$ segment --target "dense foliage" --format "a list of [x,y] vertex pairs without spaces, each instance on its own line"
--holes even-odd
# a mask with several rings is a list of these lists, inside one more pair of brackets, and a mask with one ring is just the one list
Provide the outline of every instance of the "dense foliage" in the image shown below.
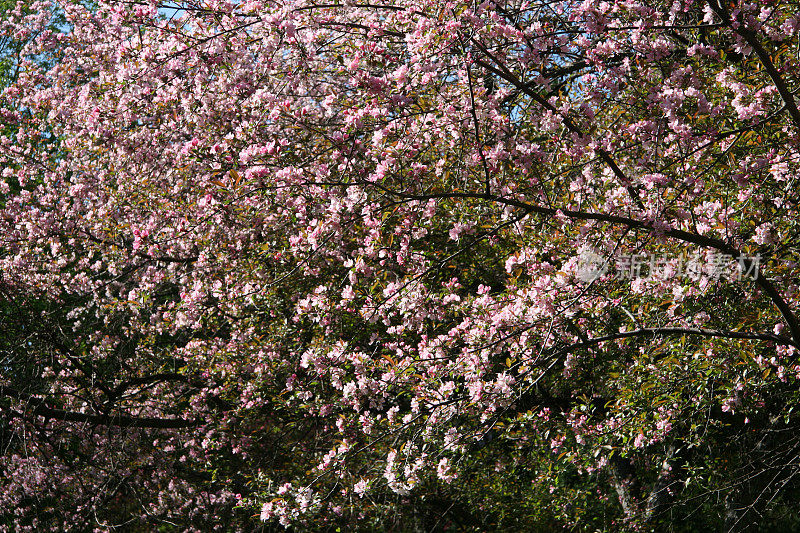
[[795,95],[800,86],[800,5],[793,1],[399,0],[356,2],[190,0],[183,2],[26,2],[6,11],[0,39],[3,72],[0,201],[0,529],[11,531],[243,531],[289,527],[296,530],[597,531],[796,529],[800,481],[798,232],[800,113]]

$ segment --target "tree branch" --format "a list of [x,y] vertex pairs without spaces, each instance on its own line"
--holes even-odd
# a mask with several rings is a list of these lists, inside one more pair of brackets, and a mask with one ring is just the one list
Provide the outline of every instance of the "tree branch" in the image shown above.
[[[564,209],[550,208],[527,203],[519,200],[482,193],[452,192],[448,193],[416,194],[411,194],[385,189],[388,193],[410,200],[427,200],[441,198],[467,198],[490,201],[522,209],[529,213],[535,213],[551,216],[561,215],[571,218],[582,220],[591,220],[623,225],[633,229],[640,229],[656,232],[655,228],[647,222],[621,216]],[[775,287],[766,277],[756,274],[752,279],[770,299],[777,308],[788,326],[793,340],[791,344],[800,348],[800,326],[790,306],[783,298]],[[693,233],[683,230],[671,228],[659,231],[665,236],[703,247],[715,249],[731,257],[742,258],[743,254],[735,247],[718,238]],[[748,270],[753,266],[753,262],[748,259],[744,258],[744,267]]]
[[[561,117],[567,130],[584,138],[584,132],[567,116],[558,111],[553,105],[513,74],[484,47],[478,42],[473,40],[474,44],[488,57],[495,63],[496,67],[480,59],[474,59],[475,63],[501,77],[534,100],[545,109]],[[644,206],[638,193],[628,178],[608,152],[597,146],[595,150],[603,162],[607,164],[617,178],[626,188],[632,199],[640,209],[644,210]]]
[[[119,414],[100,414],[83,413],[52,408],[45,404],[44,400],[20,392],[10,387],[0,385],[0,395],[28,402],[39,402],[32,410],[33,415],[51,419],[78,422],[86,422],[97,425],[161,429],[176,429],[193,427],[199,425],[200,421],[181,419],[168,419],[148,417],[132,417]],[[14,413],[18,416],[22,416],[22,413]]]
[[756,32],[747,28],[743,21],[738,21],[735,29],[729,13],[723,4],[719,1],[709,0],[708,4],[715,13],[722,19],[723,23],[743,38],[756,54],[776,88],[792,118],[795,127],[800,131],[800,109],[798,109],[794,96],[787,86],[783,78],[778,70],[775,66],[769,54],[763,46],[757,36]]

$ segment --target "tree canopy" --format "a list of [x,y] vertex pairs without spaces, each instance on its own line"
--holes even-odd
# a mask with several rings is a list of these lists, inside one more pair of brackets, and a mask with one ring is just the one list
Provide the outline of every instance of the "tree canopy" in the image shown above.
[[399,0],[359,2],[189,0],[173,2],[26,2],[6,11],[0,38],[2,75],[0,157],[0,529],[11,531],[351,531],[622,531],[796,530],[800,482],[798,230],[800,119],[800,7],[795,1]]

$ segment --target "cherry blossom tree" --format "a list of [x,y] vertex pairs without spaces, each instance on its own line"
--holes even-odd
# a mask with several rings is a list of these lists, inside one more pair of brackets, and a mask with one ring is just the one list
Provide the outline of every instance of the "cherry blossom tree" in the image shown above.
[[157,2],[37,3],[11,11],[2,27],[5,37],[23,43],[15,79],[2,93],[0,252],[2,307],[0,526],[8,530],[243,530],[289,527],[299,530],[556,530],[681,529],[743,530],[756,524],[791,528],[800,518],[791,503],[798,493],[798,286],[796,173],[800,140],[798,10],[794,2],[524,0],[347,2],[194,0],[161,5]]

